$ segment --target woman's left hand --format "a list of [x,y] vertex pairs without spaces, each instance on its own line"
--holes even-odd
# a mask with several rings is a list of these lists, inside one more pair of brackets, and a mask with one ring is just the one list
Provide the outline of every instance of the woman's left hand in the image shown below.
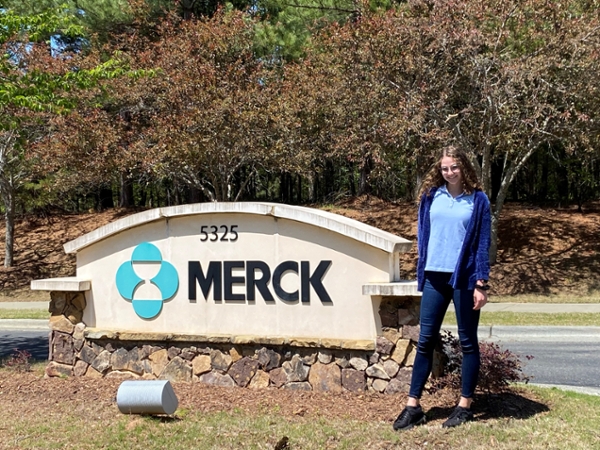
[[474,303],[474,310],[480,310],[487,302],[487,292],[483,290],[475,288],[474,291],[473,295]]

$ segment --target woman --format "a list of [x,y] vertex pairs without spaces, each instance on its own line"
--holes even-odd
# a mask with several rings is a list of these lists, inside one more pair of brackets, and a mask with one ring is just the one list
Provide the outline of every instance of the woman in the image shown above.
[[420,315],[420,334],[407,404],[394,423],[394,430],[405,430],[426,422],[426,417],[420,405],[420,397],[432,368],[433,356],[443,319],[450,302],[454,302],[460,342],[463,354],[462,371],[462,384],[460,401],[443,426],[454,427],[473,419],[471,405],[479,373],[480,359],[477,331],[481,309],[487,302],[491,221],[489,200],[481,189],[475,170],[464,152],[456,147],[451,146],[442,149],[440,157],[426,177],[421,188],[418,224],[418,255],[417,272],[418,290],[422,292]]

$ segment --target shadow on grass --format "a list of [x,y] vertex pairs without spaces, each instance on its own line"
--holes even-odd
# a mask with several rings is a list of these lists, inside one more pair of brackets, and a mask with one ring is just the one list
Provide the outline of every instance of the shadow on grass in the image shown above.
[[179,422],[183,419],[175,415],[170,416],[168,415],[157,415],[143,414],[142,416],[150,420],[160,423],[174,423]]
[[[539,414],[550,410],[547,405],[528,398],[516,392],[506,392],[497,394],[480,394],[475,396],[474,402],[472,407],[476,420],[483,420],[504,418],[521,419],[527,419]],[[433,407],[427,412],[428,420],[446,419],[455,407]]]

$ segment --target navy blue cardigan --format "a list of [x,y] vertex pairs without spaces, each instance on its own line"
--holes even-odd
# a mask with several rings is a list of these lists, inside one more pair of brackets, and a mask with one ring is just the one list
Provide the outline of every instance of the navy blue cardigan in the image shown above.
[[[474,207],[472,216],[467,226],[465,237],[454,272],[449,282],[454,289],[474,289],[477,280],[488,280],[490,271],[489,256],[489,250],[491,239],[491,214],[489,201],[485,193],[480,190],[474,190]],[[430,233],[430,209],[437,188],[432,188],[429,195],[425,194],[421,199],[418,216],[418,254],[417,271],[418,291],[422,292],[425,282],[424,275],[427,256],[427,250]]]

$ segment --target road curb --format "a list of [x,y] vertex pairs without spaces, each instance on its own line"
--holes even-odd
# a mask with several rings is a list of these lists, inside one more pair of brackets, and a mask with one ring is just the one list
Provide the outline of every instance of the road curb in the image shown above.
[[48,301],[40,301],[32,302],[25,301],[21,302],[0,302],[0,309],[8,309],[19,310],[23,309],[40,310],[48,310],[50,302]]
[[[587,342],[600,342],[600,327],[584,326],[513,326],[487,325],[478,327],[478,335],[480,340],[493,341],[509,341],[513,342],[524,341],[530,342],[535,341],[553,341],[570,342],[574,341]],[[450,331],[454,335],[458,334],[457,326],[443,326],[442,329]]]
[[[498,303],[488,302],[481,311],[485,313],[502,312],[525,313],[542,313],[546,314],[565,313],[600,313],[600,303],[512,303],[508,302]],[[454,306],[452,302],[447,309],[454,312]]]
[[530,385],[542,388],[549,389],[558,389],[563,391],[567,391],[590,395],[600,396],[600,388],[589,387],[577,386],[565,385],[561,385],[534,383],[527,383]]
[[[600,327],[566,326],[505,326],[495,325],[489,326],[480,326],[478,330],[479,339],[486,341],[562,341],[600,342]],[[49,330],[49,321],[46,319],[0,319],[0,330]],[[442,329],[450,331],[453,335],[458,336],[457,326],[453,325],[443,326]]]

